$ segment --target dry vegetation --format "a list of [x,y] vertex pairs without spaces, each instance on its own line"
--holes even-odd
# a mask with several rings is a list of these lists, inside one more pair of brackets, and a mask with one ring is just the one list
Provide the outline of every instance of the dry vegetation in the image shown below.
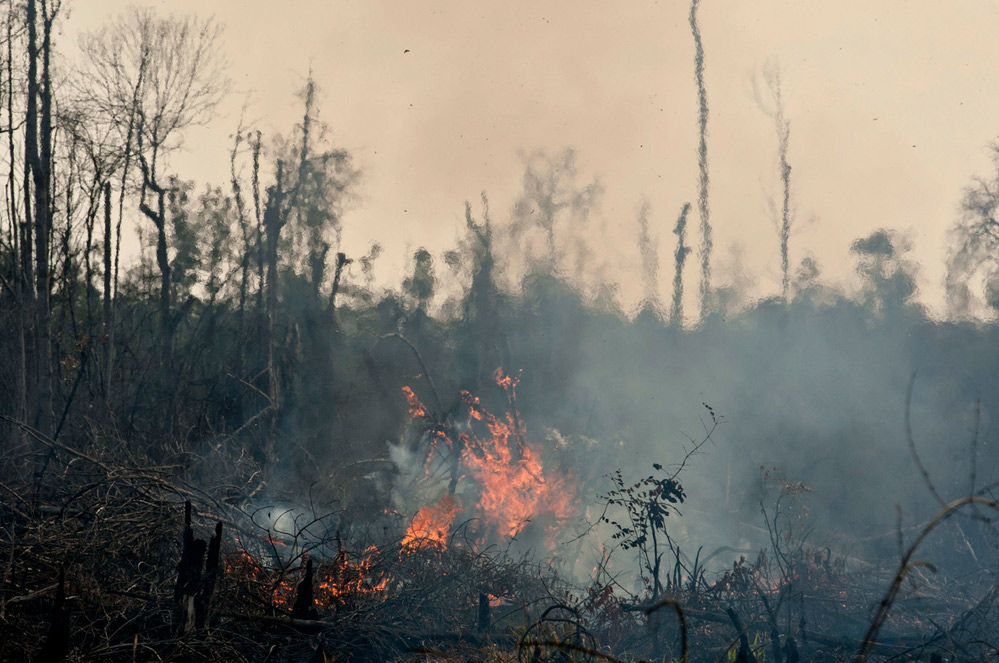
[[[930,320],[915,300],[915,278],[904,238],[880,229],[852,243],[861,288],[847,294],[823,283],[810,259],[791,274],[789,130],[775,73],[763,106],[777,127],[784,199],[780,207],[781,295],[748,305],[737,288],[711,283],[706,75],[695,0],[690,13],[699,109],[700,323],[685,326],[683,289],[688,203],[679,214],[671,315],[660,311],[654,211],[644,207],[638,225],[648,298],[636,317],[620,310],[612,277],[600,270],[582,232],[603,191],[599,178],[577,180],[575,152],[531,153],[510,218],[493,221],[485,194],[477,218],[465,203],[465,236],[439,258],[419,247],[398,287],[374,285],[380,247],[343,247],[339,235],[360,178],[348,152],[328,142],[311,77],[302,91],[302,118],[283,139],[240,124],[234,131],[227,188],[199,188],[170,171],[168,158],[186,127],[207,122],[225,90],[215,22],[135,11],[84,38],[87,60],[65,80],[52,67],[63,7],[57,0],[5,3],[0,75],[6,180],[0,253],[0,661],[530,661],[678,661],[760,663],[993,660],[999,653],[999,537],[994,529],[999,437],[982,413],[999,400],[999,325]],[[948,286],[970,304],[971,285],[994,260],[994,185],[979,181],[963,202],[962,241]],[[731,541],[710,551],[683,528],[732,524]],[[137,227],[142,251],[133,264],[119,254],[127,224]],[[733,426],[722,441],[713,438],[723,419],[700,398],[724,400]],[[703,436],[675,444],[687,424],[704,426]],[[898,521],[884,528],[884,512],[898,502]],[[953,431],[972,431],[967,450]],[[598,283],[568,279],[568,267]]]
[[[623,590],[619,582],[623,550],[603,560],[585,587],[566,578],[559,563],[513,558],[494,547],[481,550],[465,524],[456,522],[443,539],[402,537],[399,529],[386,526],[377,540],[345,539],[346,514],[307,511],[281,521],[280,507],[247,508],[259,479],[248,465],[215,490],[204,491],[180,479],[177,466],[157,465],[124,449],[73,449],[24,427],[25,437],[48,448],[46,464],[31,473],[28,453],[5,457],[0,508],[10,552],[4,562],[5,587],[0,612],[0,655],[4,660],[345,661],[581,661],[586,660],[809,661],[937,659],[988,660],[996,654],[995,620],[999,617],[999,588],[986,572],[973,579],[946,576],[914,555],[931,533],[966,511],[973,514],[963,522],[989,526],[996,504],[978,496],[955,501],[915,533],[898,566],[871,563],[807,544],[791,520],[805,486],[774,478],[778,491],[767,518],[773,545],[749,560],[744,557],[725,572],[710,574],[670,545],[673,558],[639,596]],[[607,498],[647,516],[650,496],[641,482]],[[205,611],[196,624],[183,595],[204,599]],[[221,544],[215,563],[203,544],[216,533]],[[669,537],[664,522],[651,522],[648,532]],[[189,535],[185,538],[185,503],[192,505]],[[187,557],[203,538],[193,572]],[[648,544],[629,529],[635,549]]]

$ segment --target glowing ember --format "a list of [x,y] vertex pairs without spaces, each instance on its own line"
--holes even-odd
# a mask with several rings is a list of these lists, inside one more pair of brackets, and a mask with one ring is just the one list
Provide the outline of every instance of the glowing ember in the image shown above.
[[341,551],[330,565],[320,565],[318,577],[318,590],[316,598],[318,605],[333,606],[342,603],[345,598],[352,596],[361,596],[379,593],[385,589],[390,581],[388,577],[379,577],[375,570],[375,566],[380,554],[377,546],[370,546],[354,560],[348,558],[347,554]]
[[[349,554],[342,551],[332,560],[321,562],[317,565],[315,599],[317,607],[330,609],[343,604],[347,599],[373,595],[383,592],[389,584],[389,578],[375,569],[381,553],[375,546],[371,546],[360,554]],[[296,588],[300,579],[298,570],[269,569],[244,550],[226,559],[226,576],[242,579],[258,592],[268,604],[288,611],[294,603]],[[301,567],[305,566],[303,557]]]
[[402,542],[402,547],[428,547],[434,545],[446,547],[448,534],[452,523],[457,513],[463,509],[462,505],[451,495],[445,495],[433,506],[421,508],[412,521]]

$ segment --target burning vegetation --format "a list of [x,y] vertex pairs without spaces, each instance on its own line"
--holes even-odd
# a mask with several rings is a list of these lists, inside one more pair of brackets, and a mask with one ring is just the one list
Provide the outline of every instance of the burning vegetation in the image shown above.
[[[0,622],[8,634],[50,623],[40,634],[44,651],[74,660],[138,660],[144,652],[166,660],[309,660],[486,661],[661,660],[800,661],[937,656],[955,643],[985,661],[999,602],[997,586],[985,567],[965,578],[916,557],[919,550],[939,553],[949,539],[932,536],[953,526],[970,554],[989,559],[982,544],[999,504],[977,495],[942,505],[936,516],[907,535],[899,529],[900,563],[870,562],[842,544],[814,544],[807,502],[813,489],[773,468],[760,468],[763,547],[751,552],[724,546],[712,551],[688,548],[691,536],[680,527],[688,497],[682,475],[724,422],[708,405],[705,433],[671,468],[654,462],[648,475],[629,478],[620,468],[603,476],[606,491],[586,502],[571,464],[528,437],[528,427],[517,408],[517,378],[498,370],[492,377],[507,411],[497,416],[467,391],[460,394],[459,408],[442,417],[432,414],[408,387],[401,390],[411,420],[402,439],[415,439],[422,458],[413,496],[444,492],[410,514],[383,508],[380,533],[347,510],[275,505],[250,508],[252,476],[237,501],[172,478],[131,456],[99,460],[26,428],[29,435],[67,461],[60,483],[48,485],[36,503],[7,504],[5,517],[18,525],[23,556],[10,562],[25,586],[58,570],[56,582],[4,601]],[[514,555],[517,540],[531,535],[530,554]],[[4,652],[30,651],[31,644],[18,651],[9,637]],[[198,537],[214,521],[214,533],[207,541]]]
[[[996,528],[999,431],[990,414],[999,403],[994,181],[978,180],[965,196],[947,279],[954,317],[933,320],[915,299],[917,279],[905,236],[877,229],[851,243],[860,287],[849,293],[827,283],[811,257],[793,269],[790,127],[775,69],[757,99],[777,128],[782,204],[773,204],[781,260],[779,296],[751,302],[736,277],[726,286],[711,272],[707,80],[696,0],[690,4],[699,140],[697,203],[679,207],[671,313],[662,311],[655,227],[676,217],[642,205],[638,238],[646,295],[640,311],[624,311],[589,224],[604,188],[598,177],[582,180],[574,149],[526,156],[522,191],[505,218],[494,220],[484,193],[479,213],[465,203],[463,237],[441,256],[419,247],[402,278],[389,287],[374,277],[382,246],[343,246],[342,223],[360,179],[349,152],[328,142],[311,77],[302,91],[302,118],[283,139],[241,124],[233,134],[230,183],[205,190],[169,171],[164,158],[187,127],[203,121],[224,93],[213,22],[134,12],[84,39],[91,56],[70,87],[51,65],[61,3],[29,0],[5,5],[6,62],[0,69],[9,150],[0,248],[0,661],[506,662],[643,661],[764,663],[993,660],[999,652],[999,532]],[[683,314],[688,215],[698,214],[700,319]],[[141,223],[139,264],[119,270],[122,224]]]
[[449,472],[448,493],[434,508],[421,508],[410,529],[432,525],[437,528],[429,538],[441,541],[444,537],[439,531],[443,522],[445,531],[463,504],[454,497],[455,492],[464,492],[478,518],[488,531],[482,535],[492,543],[514,539],[531,521],[543,521],[550,548],[558,529],[574,515],[575,489],[571,473],[564,468],[546,469],[542,457],[544,449],[526,439],[526,427],[516,409],[516,388],[520,378],[505,375],[501,367],[494,374],[495,383],[506,393],[509,410],[500,418],[483,407],[479,398],[466,391],[460,393],[461,410],[458,415],[436,423],[408,386],[403,388],[412,418],[423,419],[423,426],[429,426],[424,464],[428,481],[433,479],[435,465],[447,467]]

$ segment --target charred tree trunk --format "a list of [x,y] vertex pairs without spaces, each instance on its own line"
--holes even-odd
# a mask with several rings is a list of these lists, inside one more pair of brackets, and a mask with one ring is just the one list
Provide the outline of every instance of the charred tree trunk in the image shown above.
[[84,251],[84,263],[85,269],[84,292],[86,311],[85,329],[88,336],[93,332],[94,322],[94,295],[96,291],[94,284],[94,267],[92,259],[95,238],[94,233],[98,215],[100,211],[100,201],[103,191],[103,186],[96,181],[91,187],[89,193],[89,202],[85,222],[86,239]]
[[[62,318],[68,317],[73,340],[81,338],[79,323],[76,313],[76,291],[78,280],[73,265],[73,252],[71,242],[75,207],[74,202],[74,187],[77,174],[76,153],[74,146],[70,146],[67,168],[66,186],[63,198],[65,203],[64,212],[65,220],[59,247],[61,268],[61,283],[63,294],[69,304],[60,308]],[[64,376],[61,371],[62,367],[61,363],[57,363],[54,367],[58,372],[54,383],[58,384]],[[57,339],[55,349],[56,356],[64,356],[66,352],[60,351]],[[89,311],[89,294],[85,290],[86,310]],[[63,328],[58,319],[55,328]],[[55,200],[55,194],[53,190],[50,200]],[[82,354],[83,346],[78,349]],[[56,178],[52,178],[54,187]]]
[[217,522],[215,529],[215,533],[208,543],[205,564],[205,569],[195,607],[196,611],[195,624],[198,629],[207,625],[210,613],[211,601],[217,580],[221,574],[220,559],[220,551],[222,532],[222,522]]
[[50,627],[42,647],[34,660],[38,663],[57,663],[63,660],[69,651],[70,621],[69,611],[66,607],[65,574],[64,568],[60,568],[56,593],[51,615]]
[[292,619],[314,620],[318,619],[319,614],[315,607],[314,591],[313,584],[314,576],[312,559],[307,559],[304,575],[297,587],[296,596],[291,615]]
[[192,504],[188,500],[185,504],[185,521],[182,542],[182,553],[178,568],[178,575],[174,596],[177,606],[177,625],[180,635],[202,627],[207,623],[211,599],[219,573],[220,548],[222,531],[222,522],[217,523],[214,536],[207,542],[194,538],[192,523]]
[[[157,182],[156,169],[157,146],[153,145],[151,162],[147,162],[142,151],[142,116],[137,133],[139,141],[138,155],[143,177],[142,193],[140,197],[140,211],[153,222],[157,232],[156,260],[160,276],[160,289],[158,301],[159,319],[159,366],[158,379],[162,412],[161,427],[164,432],[170,432],[175,422],[174,404],[176,394],[177,376],[174,364],[173,339],[177,324],[183,312],[175,313],[172,306],[171,285],[171,270],[167,242],[167,228],[166,197],[168,190]],[[151,209],[145,202],[146,190],[152,191],[156,196],[156,210]]]
[[343,268],[354,261],[347,257],[345,253],[339,252],[336,257],[336,263],[334,277],[329,300],[329,309],[331,314],[335,311],[336,305],[336,298],[339,292],[341,281]]

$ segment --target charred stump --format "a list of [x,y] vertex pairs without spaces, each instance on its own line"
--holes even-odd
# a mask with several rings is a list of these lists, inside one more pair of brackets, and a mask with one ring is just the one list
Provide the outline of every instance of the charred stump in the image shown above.
[[69,612],[65,605],[66,600],[65,583],[65,574],[64,569],[60,568],[58,579],[58,585],[51,615],[51,624],[43,646],[34,660],[37,663],[57,663],[65,658],[69,650],[70,618]]
[[199,539],[195,539],[191,522],[192,508],[191,501],[186,501],[185,506],[185,521],[181,557],[178,567],[178,576],[174,597],[177,604],[177,623],[181,634],[203,627],[206,623],[211,600],[219,572],[219,565],[222,525],[220,521],[216,526],[214,535],[209,542]]
[[215,535],[209,540],[205,562],[205,570],[201,582],[201,587],[195,602],[195,624],[198,629],[204,627],[207,623],[212,598],[217,580],[220,573],[220,551],[222,532],[222,522],[217,522],[215,529]]
[[726,612],[731,622],[738,633],[739,641],[739,647],[735,659],[736,663],[757,663],[757,660],[751,649],[747,634],[736,612],[731,608],[727,608]]
[[293,605],[291,617],[294,619],[311,620],[316,620],[320,617],[314,604],[315,602],[313,586],[313,564],[312,559],[307,559],[304,576],[297,586],[296,597],[295,601]]
[[490,607],[489,598],[487,594],[483,592],[479,594],[478,610],[477,629],[481,634],[487,632],[490,628],[490,624],[491,620],[490,615]]

